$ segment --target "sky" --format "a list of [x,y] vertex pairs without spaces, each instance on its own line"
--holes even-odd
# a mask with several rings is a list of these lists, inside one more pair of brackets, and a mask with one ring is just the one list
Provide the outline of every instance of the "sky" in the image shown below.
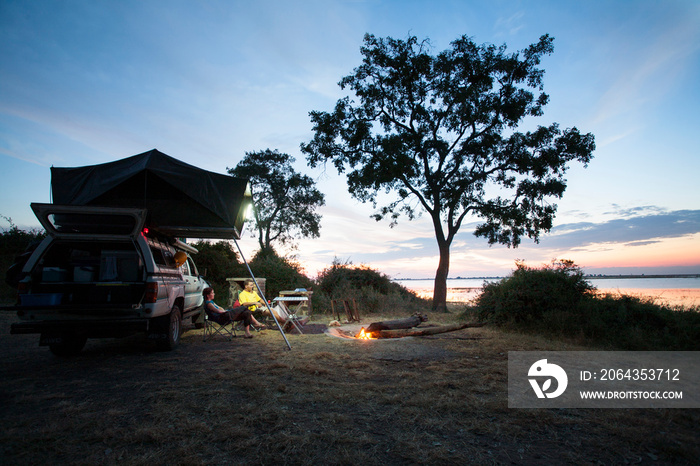
[[[544,88],[551,100],[536,124],[546,126],[554,122],[595,134],[597,148],[590,166],[572,165],[567,175],[568,187],[559,205],[554,227],[535,244],[526,237],[518,249],[493,245],[471,234],[479,219],[466,221],[451,248],[450,277],[506,276],[518,259],[534,267],[558,259],[571,259],[589,273],[700,273],[700,151],[697,137],[700,121],[700,2],[689,0],[518,1],[514,0],[357,0],[239,1],[121,0],[48,1],[0,0],[0,227],[39,228],[29,206],[31,202],[50,202],[50,167],[84,166],[122,159],[154,148],[197,167],[224,174],[250,152],[272,149],[295,156],[295,169],[312,177],[326,197],[319,239],[302,239],[293,254],[311,278],[335,260],[371,267],[396,279],[434,277],[439,255],[428,215],[411,221],[402,217],[396,227],[370,219],[373,208],[350,197],[345,180],[332,167],[309,169],[298,146],[313,139],[309,111],[331,111],[337,100],[348,95],[336,84],[361,64],[360,50],[365,32],[381,37],[429,39],[435,54],[449,48],[452,41],[466,34],[479,44],[506,45],[511,53],[526,47],[547,33],[554,37],[554,54],[543,58]],[[253,256],[258,242],[246,234],[239,243],[247,260]]]

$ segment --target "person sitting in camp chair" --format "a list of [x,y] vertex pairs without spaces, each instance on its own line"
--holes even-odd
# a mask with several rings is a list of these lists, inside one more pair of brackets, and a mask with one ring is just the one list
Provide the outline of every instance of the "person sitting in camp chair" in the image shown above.
[[252,312],[256,311],[259,307],[260,308],[266,309],[266,304],[264,300],[258,295],[254,289],[255,284],[252,279],[247,279],[245,282],[245,288],[238,295],[238,301],[241,306],[245,306]]
[[213,288],[208,287],[203,290],[204,302],[204,309],[210,319],[221,325],[225,325],[235,321],[243,321],[245,338],[254,338],[250,331],[250,325],[261,328],[262,324],[255,319],[247,306],[243,305],[227,310],[220,307],[213,301],[215,294]]
[[240,291],[237,299],[237,303],[242,306],[246,306],[251,312],[258,312],[258,316],[266,317],[271,315],[265,302],[257,293],[254,289],[256,285],[252,279],[246,279],[244,286],[244,290]]
[[[248,309],[252,312],[259,311],[264,316],[270,316],[270,312],[265,302],[254,290],[254,281],[248,278],[245,282],[245,289],[238,294],[238,303],[242,306],[248,306]],[[272,308],[277,321],[284,327],[287,323],[289,316],[288,312],[278,305]],[[303,325],[310,319],[307,317],[298,322]]]

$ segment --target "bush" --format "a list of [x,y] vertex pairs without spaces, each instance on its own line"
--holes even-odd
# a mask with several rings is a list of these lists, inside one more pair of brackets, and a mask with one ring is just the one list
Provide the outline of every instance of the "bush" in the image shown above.
[[[214,243],[203,241],[199,241],[191,245],[200,251],[193,256],[199,272],[211,286],[215,290],[216,296],[223,300],[228,297],[228,290],[229,284],[225,279],[240,276],[239,268],[244,267],[240,261],[230,242],[226,241],[221,241]],[[248,276],[247,272],[244,276]]]
[[498,282],[486,284],[481,295],[476,299],[477,314],[481,320],[493,322],[500,325],[511,324],[522,326],[540,325],[544,314],[551,312],[565,312],[576,307],[581,300],[595,290],[585,279],[581,270],[571,260],[556,261],[540,269],[528,268],[523,262],[516,262],[516,269],[511,275]]
[[700,312],[696,309],[673,308],[656,304],[652,301],[628,296],[596,295],[594,287],[587,283],[580,269],[570,261],[560,261],[540,269],[532,269],[519,262],[513,274],[498,282],[485,285],[483,293],[476,301],[474,311],[479,319],[491,322],[499,326],[542,335],[547,337],[568,339],[579,343],[620,350],[700,350]]
[[316,280],[318,288],[318,304],[313,304],[331,313],[332,307],[331,301],[339,299],[355,300],[360,313],[382,313],[387,314],[398,313],[411,315],[416,312],[424,312],[429,305],[428,301],[420,298],[404,287],[392,281],[389,277],[366,266],[353,266],[351,262],[342,263],[335,259],[331,266],[320,272]]
[[[279,292],[283,290],[294,290],[298,288],[312,289],[313,282],[304,274],[301,265],[288,258],[280,257],[274,250],[261,250],[252,258],[249,264],[251,269],[256,277],[266,278],[266,299],[271,300],[279,295]],[[249,276],[249,272],[245,268],[239,276]]]
[[564,336],[573,337],[602,346],[623,350],[700,350],[700,313],[696,310],[677,308],[655,304],[653,300],[627,296],[604,295],[592,297],[581,302],[576,311],[567,322],[556,326],[549,323],[548,327],[553,331],[557,330]]
[[[229,241],[221,241],[214,243],[200,241],[192,245],[200,251],[195,257],[199,271],[211,285],[222,303],[227,302],[229,291],[229,284],[226,278],[250,277],[250,272],[244,263],[239,259],[238,255]],[[259,251],[250,261],[249,265],[256,278],[266,278],[265,298],[272,299],[278,295],[279,291],[300,288],[311,288],[313,282],[303,274],[301,266],[290,259],[281,257],[273,250]]]
[[[45,236],[45,232],[37,230],[31,230],[27,231],[19,229],[10,218],[0,215],[0,217],[9,223],[9,228],[3,230],[0,236],[0,269],[4,278],[0,284],[0,300],[4,302],[9,302],[16,299],[16,290],[6,280],[12,281],[10,277],[6,275],[9,268],[26,252],[33,250]],[[28,253],[23,259],[28,259]]]

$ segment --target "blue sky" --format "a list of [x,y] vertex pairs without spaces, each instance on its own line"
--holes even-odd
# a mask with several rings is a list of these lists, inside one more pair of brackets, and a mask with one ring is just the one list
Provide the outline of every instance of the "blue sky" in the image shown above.
[[[437,250],[431,226],[426,217],[410,222],[404,219],[392,230],[387,223],[369,219],[373,209],[350,198],[343,178],[333,171],[308,169],[298,145],[311,139],[310,110],[330,110],[344,94],[336,83],[360,64],[362,35],[429,38],[437,54],[462,34],[480,43],[507,44],[509,51],[521,50],[547,32],[555,38],[555,53],[543,60],[545,90],[551,99],[537,125],[558,122],[562,128],[575,126],[596,136],[597,150],[588,169],[573,165],[553,230],[537,246],[527,240],[517,249],[489,245],[470,234],[476,221],[466,224],[452,247],[451,276],[501,275],[509,272],[518,258],[534,266],[558,258],[572,259],[591,273],[700,273],[700,151],[696,137],[700,122],[700,3],[691,0],[521,1],[224,1],[25,1],[1,0],[0,15],[0,213],[22,227],[39,226],[29,207],[30,202],[49,202],[49,167],[90,165],[120,159],[155,148],[193,165],[223,174],[248,152],[274,148],[297,157],[296,169],[313,177],[326,195],[320,239],[302,241],[296,254],[311,276],[337,258],[371,266],[395,278],[431,277],[437,265]],[[254,253],[256,242],[246,236],[241,244],[247,257]]]

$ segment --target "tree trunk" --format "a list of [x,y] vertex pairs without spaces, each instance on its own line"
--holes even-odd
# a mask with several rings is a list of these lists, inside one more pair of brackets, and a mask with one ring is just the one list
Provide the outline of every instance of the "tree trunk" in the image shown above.
[[436,273],[434,284],[434,288],[432,310],[434,312],[446,312],[447,285],[446,282],[449,272],[449,265],[450,257],[449,244],[447,241],[438,239],[438,243],[440,255],[439,264]]
[[472,322],[470,323],[465,323],[423,328],[398,329],[394,330],[381,330],[375,335],[372,335],[378,338],[400,338],[408,336],[421,336],[439,334],[459,330],[470,327],[481,327],[487,324],[483,322]]

